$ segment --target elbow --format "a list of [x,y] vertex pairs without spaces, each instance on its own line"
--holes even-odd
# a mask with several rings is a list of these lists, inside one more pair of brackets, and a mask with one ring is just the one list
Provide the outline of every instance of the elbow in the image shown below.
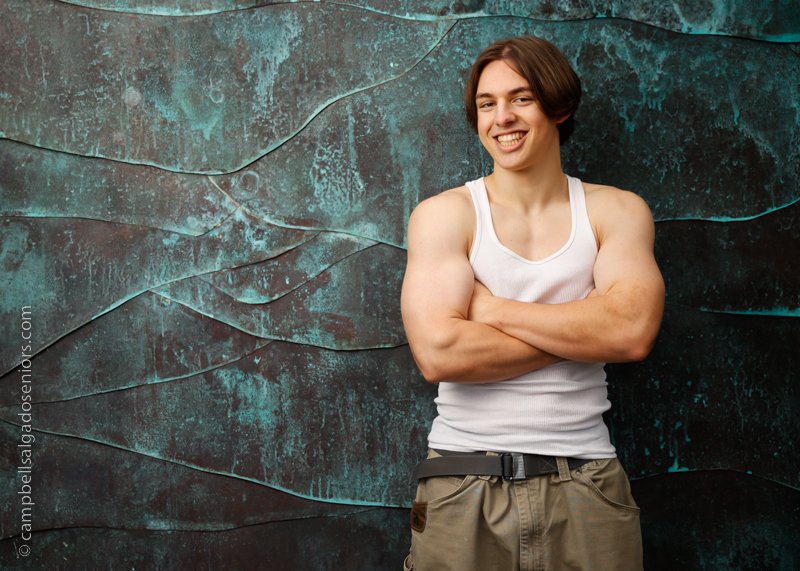
[[637,343],[627,347],[627,349],[623,352],[621,362],[637,362],[645,360],[649,355],[652,350],[653,344]]
[[425,381],[431,384],[437,384],[443,381],[444,378],[440,371],[428,367],[424,367],[420,366],[420,370]]
[[663,315],[663,303],[662,305],[638,312],[624,320],[619,325],[617,329],[619,333],[615,341],[615,347],[618,358],[617,362],[637,362],[645,360],[650,354],[655,344],[660,328]]
[[455,370],[454,361],[449,355],[448,348],[452,346],[452,339],[447,339],[438,338],[434,339],[429,339],[424,345],[424,349],[411,349],[416,363],[425,380],[431,384],[437,384],[455,378],[458,372]]
[[424,379],[431,384],[437,384],[452,378],[452,375],[445,365],[445,361],[441,359],[437,359],[435,355],[428,354],[419,358],[415,358],[418,367]]
[[657,330],[653,331],[641,331],[625,336],[618,341],[617,350],[618,357],[616,362],[637,362],[645,360],[651,352],[654,346],[657,334]]
[[440,382],[440,377],[439,372],[427,354],[420,354],[420,352],[412,350],[412,355],[417,366],[425,381],[431,384],[436,384]]
[[652,295],[644,295],[641,288],[634,290],[635,296],[626,298],[622,296],[618,298],[621,305],[613,304],[611,313],[616,319],[612,320],[612,326],[607,329],[617,332],[610,341],[612,346],[611,351],[614,358],[613,362],[637,362],[645,360],[650,354],[653,349],[660,329],[664,311],[663,280],[658,287],[654,289]]

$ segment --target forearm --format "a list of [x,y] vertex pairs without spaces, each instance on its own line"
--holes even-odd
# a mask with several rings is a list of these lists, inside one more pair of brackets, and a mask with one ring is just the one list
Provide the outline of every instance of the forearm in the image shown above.
[[507,334],[554,355],[570,360],[600,362],[624,362],[641,360],[649,353],[656,336],[663,307],[632,306],[625,296],[606,295],[562,304],[542,304],[521,302],[497,298],[494,307],[481,320]]
[[443,382],[480,383],[503,381],[557,362],[560,358],[545,352],[519,339],[504,333],[493,327],[464,319],[453,317],[436,329],[441,332],[438,336],[411,342],[412,353],[426,380],[433,383]]

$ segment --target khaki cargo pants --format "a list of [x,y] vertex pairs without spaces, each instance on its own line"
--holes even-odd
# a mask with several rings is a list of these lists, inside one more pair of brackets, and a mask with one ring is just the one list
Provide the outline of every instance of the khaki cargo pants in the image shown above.
[[[632,497],[627,476],[617,458],[590,461],[577,469],[515,481],[506,481],[497,476],[441,476],[420,480],[411,514],[412,546],[403,566],[406,571],[554,571],[571,570],[594,571],[642,571],[642,550],[639,510]],[[428,457],[439,456],[431,450]]]

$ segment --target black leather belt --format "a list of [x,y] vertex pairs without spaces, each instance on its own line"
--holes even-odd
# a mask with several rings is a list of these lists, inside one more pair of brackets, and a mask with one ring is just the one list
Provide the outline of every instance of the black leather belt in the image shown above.
[[[509,453],[500,453],[496,455],[489,455],[485,452],[457,452],[441,450],[434,450],[442,456],[425,459],[417,465],[412,474],[412,479],[416,480],[436,476],[459,476],[473,475],[500,476],[505,480],[521,480],[526,478],[559,472],[556,457],[533,454]],[[592,460],[586,459],[567,458],[567,463],[570,470],[576,469]]]

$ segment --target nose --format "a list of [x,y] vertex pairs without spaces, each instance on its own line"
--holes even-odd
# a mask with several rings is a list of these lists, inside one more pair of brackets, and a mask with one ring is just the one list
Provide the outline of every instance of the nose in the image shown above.
[[496,106],[496,110],[495,121],[497,125],[507,125],[513,123],[516,117],[510,104],[506,102],[499,101]]

